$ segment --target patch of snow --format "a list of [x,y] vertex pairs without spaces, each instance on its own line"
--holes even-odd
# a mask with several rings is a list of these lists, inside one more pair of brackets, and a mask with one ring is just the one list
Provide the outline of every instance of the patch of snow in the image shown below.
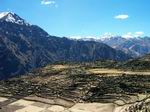
[[25,21],[25,20],[21,18],[17,15],[15,13],[9,12],[3,12],[1,13],[0,14],[0,18],[1,20],[5,20],[5,21],[14,23],[22,25],[31,25]]
[[9,12],[3,12],[1,13],[0,14],[0,19],[6,16]]
[[107,40],[109,40],[117,36],[113,35],[115,34],[108,33],[104,33],[104,34],[100,36],[100,40],[102,41]]
[[93,41],[100,42],[100,39],[98,37],[92,36],[84,36],[86,37],[78,36],[72,36],[67,39],[74,40],[87,41]]

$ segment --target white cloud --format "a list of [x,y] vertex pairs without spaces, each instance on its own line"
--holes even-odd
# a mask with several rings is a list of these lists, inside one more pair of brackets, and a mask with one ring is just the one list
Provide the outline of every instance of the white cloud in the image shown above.
[[145,32],[140,31],[139,32],[135,32],[135,36],[134,34],[135,37],[139,37],[145,34],[143,33]]
[[124,20],[129,18],[129,16],[125,14],[120,14],[122,15],[118,15],[113,18],[117,19]]
[[56,6],[57,5],[55,1],[53,0],[42,0],[41,3],[43,5],[52,5]]
[[133,38],[134,37],[132,33],[130,32],[127,33],[121,36],[124,38]]
[[94,41],[98,39],[96,36],[71,36],[68,38],[75,40],[79,40],[90,41]]
[[68,38],[75,39],[82,39],[84,37],[80,36],[71,36]]
[[100,36],[101,38],[101,40],[109,39],[110,38],[114,36],[115,36],[115,35],[109,32],[107,32]]
[[127,38],[131,38],[140,37],[144,35],[144,32],[140,31],[138,32],[133,33],[129,32],[126,34],[122,35],[122,37]]
[[139,31],[135,32],[128,32],[122,35],[112,33],[108,32],[105,33],[99,36],[100,37],[94,36],[79,36],[81,35],[73,36],[68,37],[71,39],[76,39],[79,40],[77,39],[90,40],[99,40],[99,37],[103,42],[103,40],[108,39],[110,39],[112,37],[120,36],[124,38],[129,39],[140,37],[141,37],[145,34],[143,33],[145,32]]
[[75,39],[86,39],[84,38],[89,39],[93,38],[93,39],[98,37],[94,36],[71,36],[68,38]]
[[103,34],[104,35],[102,36],[111,37],[115,35],[109,32],[107,32]]

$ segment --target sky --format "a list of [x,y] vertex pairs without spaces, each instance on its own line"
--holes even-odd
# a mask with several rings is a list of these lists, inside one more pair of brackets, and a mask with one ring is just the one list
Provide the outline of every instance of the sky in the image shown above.
[[0,0],[0,12],[9,11],[16,13],[27,21],[32,24],[38,25],[39,26],[45,30],[51,35],[59,36],[64,37],[99,37],[103,35],[111,35],[134,36],[150,36],[150,0]]

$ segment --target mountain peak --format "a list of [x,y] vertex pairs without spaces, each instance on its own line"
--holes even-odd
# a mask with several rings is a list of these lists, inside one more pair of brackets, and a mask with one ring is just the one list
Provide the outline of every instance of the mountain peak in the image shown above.
[[0,15],[0,20],[14,23],[21,25],[29,25],[29,23],[28,23],[23,19],[16,14],[12,12],[1,12]]
[[[12,12],[2,12],[0,14],[0,19],[6,16],[10,13]],[[12,14],[13,14],[14,13],[12,13]]]

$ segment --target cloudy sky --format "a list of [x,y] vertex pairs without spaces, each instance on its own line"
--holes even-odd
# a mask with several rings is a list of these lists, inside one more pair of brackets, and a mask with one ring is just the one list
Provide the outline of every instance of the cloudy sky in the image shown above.
[[50,35],[63,36],[79,36],[83,37],[88,36],[94,36],[99,37],[99,36],[104,34],[104,35],[108,34],[110,35],[137,36],[150,36],[150,0],[0,0],[0,12],[6,11],[10,11],[16,13],[20,16],[25,19],[30,23],[38,25],[47,31]]

